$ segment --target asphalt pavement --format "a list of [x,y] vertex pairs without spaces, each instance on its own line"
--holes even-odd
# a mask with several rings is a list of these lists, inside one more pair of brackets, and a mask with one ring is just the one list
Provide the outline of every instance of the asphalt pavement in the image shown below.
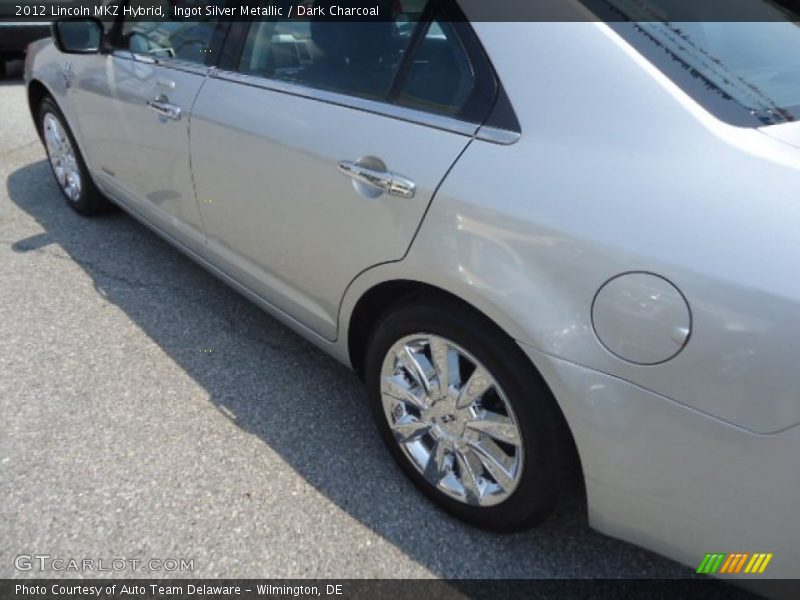
[[17,570],[15,557],[36,554],[65,559],[192,559],[193,572],[120,572],[116,575],[223,577],[456,578],[691,577],[691,569],[589,529],[579,489],[540,527],[518,535],[495,535],[476,530],[447,516],[423,498],[393,464],[371,423],[363,389],[355,375],[265,314],[121,211],[94,220],[77,216],[62,200],[31,122],[22,80],[0,81],[0,577],[76,575],[69,572]]

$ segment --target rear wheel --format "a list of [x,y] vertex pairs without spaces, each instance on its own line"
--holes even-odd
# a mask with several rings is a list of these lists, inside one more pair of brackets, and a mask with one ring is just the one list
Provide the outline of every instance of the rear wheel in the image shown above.
[[5,79],[6,75],[7,75],[6,60],[1,55],[0,58],[0,80]]
[[365,372],[373,414],[387,447],[402,469],[427,496],[454,515],[478,527],[498,531],[513,531],[535,525],[546,517],[554,505],[564,477],[564,466],[569,455],[569,437],[560,412],[544,383],[515,343],[484,316],[461,305],[425,301],[398,307],[387,314],[374,331],[368,347]]
[[62,113],[51,98],[46,98],[42,101],[39,113],[39,123],[52,172],[61,191],[71,208],[83,215],[93,215],[107,211],[111,205],[94,185],[79,149]]

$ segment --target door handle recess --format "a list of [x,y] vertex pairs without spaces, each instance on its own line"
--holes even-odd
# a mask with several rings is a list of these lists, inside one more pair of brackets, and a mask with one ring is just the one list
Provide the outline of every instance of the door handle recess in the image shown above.
[[146,105],[160,115],[173,120],[180,120],[182,115],[181,108],[168,102],[165,97],[161,96],[146,101]]
[[416,190],[416,186],[414,182],[395,173],[367,168],[351,161],[342,161],[338,163],[338,168],[340,172],[357,181],[380,190],[391,195],[403,198],[413,198]]

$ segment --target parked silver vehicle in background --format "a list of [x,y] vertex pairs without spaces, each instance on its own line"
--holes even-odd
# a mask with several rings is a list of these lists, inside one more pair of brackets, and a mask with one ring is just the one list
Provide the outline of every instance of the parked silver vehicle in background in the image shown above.
[[[633,3],[542,0],[539,5],[574,14],[573,22],[470,23],[475,0],[417,0],[383,21],[270,20],[247,22],[118,22],[107,32],[94,20],[59,21],[54,40],[32,46],[26,65],[28,97],[58,183],[72,208],[89,216],[118,204],[277,318],[358,372],[367,384],[377,425],[397,463],[426,495],[453,514],[480,527],[508,532],[533,525],[549,514],[570,468],[579,469],[585,482],[590,523],[601,531],[653,549],[695,567],[709,551],[773,553],[765,578],[800,576],[800,371],[797,367],[800,332],[800,199],[800,30],[767,0],[753,0],[777,15],[766,23],[603,22],[585,17],[601,3],[638,20]],[[511,8],[515,0],[495,0],[496,9]]]

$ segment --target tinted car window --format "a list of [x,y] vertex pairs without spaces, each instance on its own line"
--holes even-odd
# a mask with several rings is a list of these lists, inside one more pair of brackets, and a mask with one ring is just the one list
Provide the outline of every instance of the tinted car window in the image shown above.
[[[307,86],[372,99],[383,99],[389,91],[409,43],[419,13],[396,12],[394,20],[365,20],[353,22],[293,18],[256,22],[250,27],[238,69],[245,74],[257,75]],[[384,14],[391,14],[388,2]]]
[[[798,14],[787,12],[786,8],[790,3],[777,3],[770,0],[748,0],[742,4],[763,22],[737,22],[681,21],[673,18],[687,18],[703,4],[684,0],[583,0],[606,19],[608,7],[613,9],[611,25],[645,56],[699,102],[718,117],[736,125],[767,125],[800,119],[800,28],[795,20]],[[618,23],[619,15],[631,21]]]
[[[159,58],[172,58],[185,61],[203,64],[209,59],[209,50],[217,23],[216,19],[203,20],[199,17],[193,17],[191,21],[187,19],[152,21],[127,20],[123,22],[118,34],[114,38],[114,46],[120,49],[129,50],[138,54],[150,55]],[[166,4],[155,0],[131,0],[129,6],[146,8]],[[164,14],[170,14],[169,6],[165,5]],[[224,4],[224,0],[220,0],[209,4]],[[181,6],[190,6],[193,2],[183,2]],[[195,3],[204,6],[210,3],[205,1]]]
[[475,35],[460,13],[454,19],[439,5],[423,0],[387,1],[381,15],[392,15],[391,20],[348,22],[294,18],[253,23],[247,35],[237,69],[243,73],[390,103],[477,123],[482,122],[494,104],[498,85],[491,65]]
[[470,60],[461,44],[452,24],[438,20],[431,23],[422,42],[414,56],[410,70],[396,101],[401,105],[451,116],[459,115],[475,89],[476,81]]

